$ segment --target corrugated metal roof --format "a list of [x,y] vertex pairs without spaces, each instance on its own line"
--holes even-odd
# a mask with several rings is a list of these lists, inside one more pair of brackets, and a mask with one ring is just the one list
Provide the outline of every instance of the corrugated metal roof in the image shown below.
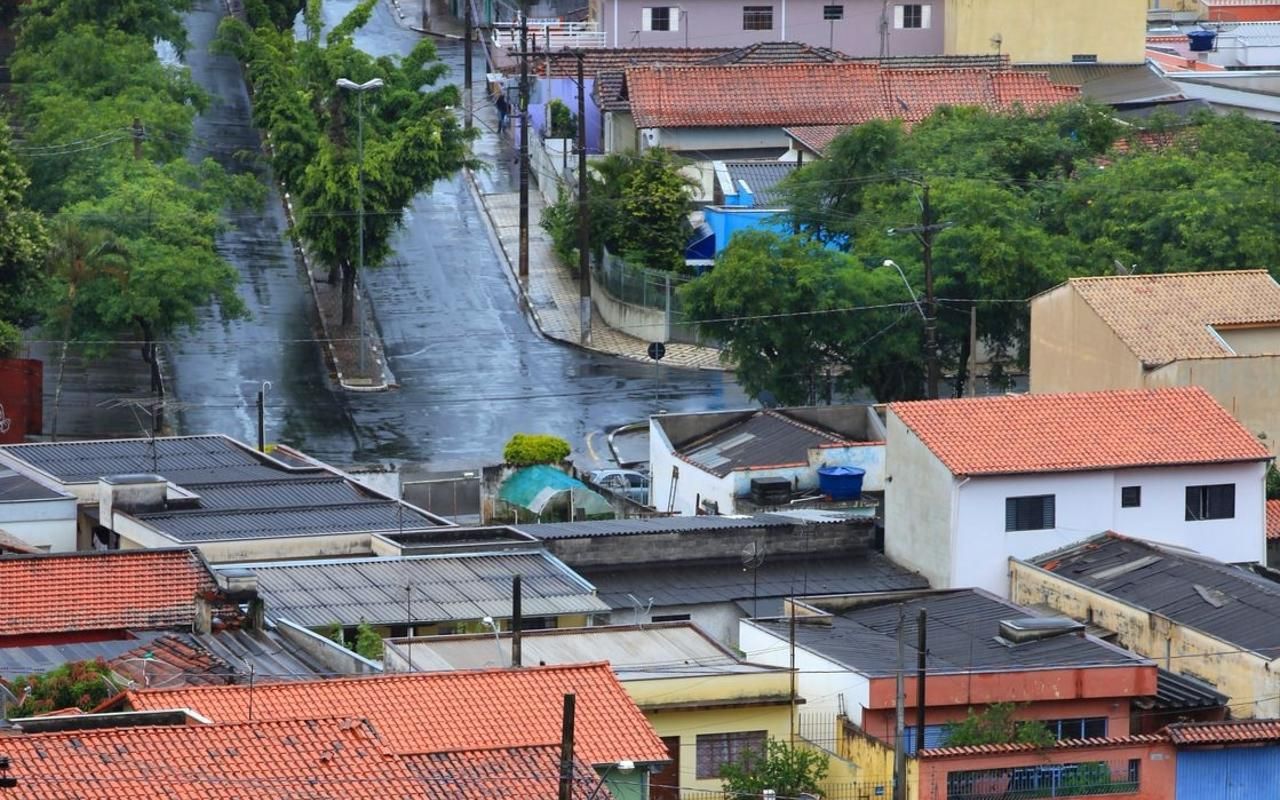
[[332,675],[331,671],[291,644],[276,632],[268,630],[254,631],[239,629],[227,629],[206,634],[189,636],[201,647],[230,665],[240,674],[248,675],[251,667],[256,680],[297,680]]
[[1223,706],[1227,703],[1228,697],[1218,692],[1211,686],[1196,679],[1159,668],[1158,673],[1155,708],[1161,710],[1173,710],[1192,709]]
[[437,526],[436,522],[412,509],[390,500],[313,507],[183,510],[138,514],[134,516],[180,542],[194,542],[233,539],[255,539],[323,535],[350,532],[412,530]]
[[1140,608],[1160,613],[1177,623],[1200,630],[1223,641],[1264,654],[1270,660],[1280,648],[1280,628],[1265,622],[1280,618],[1280,584],[1242,568],[1183,551],[1108,533],[1097,536],[1071,547],[1041,556],[1033,562],[1047,571]]
[[201,509],[237,509],[273,507],[288,508],[367,502],[372,503],[385,503],[387,498],[374,495],[359,485],[352,483],[337,475],[324,474],[315,476],[281,480],[200,484],[184,484],[183,488],[199,495]]
[[610,610],[581,578],[545,553],[487,553],[449,555],[220,565],[218,569],[246,569],[256,574],[269,617],[286,619],[308,627],[319,627],[335,622],[352,626],[364,621],[376,625],[424,624],[511,616],[511,578],[518,573],[522,576],[522,611],[527,616],[601,613]]
[[[901,614],[905,615],[903,636],[907,644],[906,662],[915,665],[918,611],[927,610],[927,668],[932,672],[943,673],[1145,663],[1143,658],[1084,634],[1070,633],[1011,645],[998,639],[1000,621],[1013,618],[1035,616],[1033,612],[975,589],[935,592],[856,607],[829,618],[831,625],[801,624],[796,626],[796,641],[803,647],[869,676],[894,674],[897,668],[897,628]],[[755,623],[786,639],[789,633],[788,621]]]
[[840,444],[846,441],[835,434],[797,421],[775,410],[762,410],[710,434],[679,446],[678,453],[681,457],[715,475],[723,477],[737,469],[806,463],[810,449],[825,445]]
[[754,196],[754,206],[758,208],[778,207],[785,202],[778,190],[779,184],[797,168],[796,162],[759,160],[753,161],[723,161],[733,185],[721,189],[727,194],[735,194],[740,191],[740,182],[745,183]]
[[57,499],[70,497],[70,495],[50,489],[22,475],[7,467],[0,465],[0,503],[8,502]]
[[519,531],[543,540],[586,538],[683,532],[694,533],[704,531],[781,527],[791,527],[804,524],[796,520],[769,514],[735,516],[675,516],[518,525],[510,526]]
[[871,552],[863,554],[824,554],[819,557],[767,557],[756,570],[745,569],[740,559],[703,562],[683,562],[641,565],[616,569],[580,568],[582,575],[595,586],[601,599],[616,609],[631,609],[634,605],[631,594],[646,604],[651,597],[655,607],[741,601],[745,604],[759,597],[761,611],[765,608],[764,599],[811,594],[830,594],[890,591],[927,588],[928,582],[917,573],[909,572],[878,553]]
[[165,635],[165,630],[153,631],[134,631],[133,638],[113,640],[68,643],[53,645],[32,645],[0,648],[0,678],[10,681],[24,675],[46,672],[70,662],[101,659],[109,661],[132,649]]

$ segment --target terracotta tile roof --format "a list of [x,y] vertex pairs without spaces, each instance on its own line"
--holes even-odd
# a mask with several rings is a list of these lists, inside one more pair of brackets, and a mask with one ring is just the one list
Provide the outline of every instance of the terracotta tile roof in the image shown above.
[[783,130],[786,134],[811,151],[819,154],[824,153],[833,140],[853,126],[847,125],[816,125],[814,126],[804,126],[788,127]]
[[[1034,744],[1009,743],[966,746],[933,748],[920,751],[919,758],[939,758],[1002,754],[1037,751],[1044,749]],[[1162,734],[1141,734],[1124,737],[1058,740],[1051,749],[1056,750],[1064,750],[1085,748],[1130,747],[1136,745],[1154,745],[1169,742],[1169,737]]]
[[[253,719],[287,719],[318,711],[366,717],[374,723],[392,749],[401,754],[546,744],[560,739],[563,693],[577,694],[576,746],[583,759],[593,764],[609,764],[628,759],[638,763],[665,761],[666,749],[606,663],[505,670],[478,670],[270,684],[253,689]],[[167,690],[129,691],[128,703],[138,710],[189,708],[215,721],[229,722],[247,720],[249,692],[246,686],[222,686]]]
[[125,629],[149,629],[190,626],[193,614],[196,593],[217,591],[215,580],[196,550],[168,549],[0,557],[0,636],[39,633]]
[[1280,540],[1280,500],[1266,500],[1266,538],[1269,540]]
[[315,800],[400,800],[438,797],[398,758],[388,752],[373,728],[364,720],[334,718],[256,722],[247,724],[134,727],[6,737],[3,746],[12,763],[8,774],[18,779],[18,788],[4,791],[6,800],[224,800],[308,798]]
[[1079,89],[1052,84],[1045,75],[985,69],[885,69],[874,63],[802,63],[737,66],[635,67],[626,70],[624,91],[638,128],[689,127],[851,125],[874,119],[900,118],[915,123],[942,105],[973,105],[996,109],[1020,105],[1036,107],[1078,99]]
[[205,685],[223,685],[235,682],[235,672],[231,665],[202,648],[177,636],[165,635],[127,652],[107,662],[115,673],[138,687],[162,686],[167,687]]
[[0,554],[40,554],[42,551],[18,537],[5,531],[0,528]]
[[758,42],[706,59],[702,63],[713,65],[799,63],[836,63],[849,60],[848,56],[835,50],[811,45],[800,42],[776,41],[778,42]]
[[[729,48],[638,47],[634,48],[590,48],[582,50],[584,74],[590,79],[603,71],[619,71],[636,66],[670,66],[699,64],[736,52]],[[577,59],[572,51],[542,53],[530,60],[531,74],[541,77],[576,78]],[[511,71],[518,73],[519,67],[517,62]]]
[[[415,773],[425,780],[432,795],[457,800],[546,800],[557,796],[560,748],[557,744],[522,747],[509,747],[479,750],[465,750],[405,756],[404,760]],[[588,800],[599,783],[599,776],[591,766],[580,758],[574,758],[573,800]],[[594,800],[612,800],[606,785],[594,792]]]
[[1193,723],[1179,723],[1168,726],[1166,732],[1175,745],[1250,743],[1266,742],[1280,743],[1280,720],[1247,720]]
[[1265,269],[1073,278],[1067,282],[1146,366],[1159,366],[1178,359],[1234,356],[1209,326],[1280,324],[1280,286]]
[[1264,460],[1269,452],[1201,387],[1180,387],[1154,390],[1122,390],[1076,393],[1015,395],[892,403],[888,408],[956,475],[1008,474],[1091,470],[1160,465],[1195,464]]

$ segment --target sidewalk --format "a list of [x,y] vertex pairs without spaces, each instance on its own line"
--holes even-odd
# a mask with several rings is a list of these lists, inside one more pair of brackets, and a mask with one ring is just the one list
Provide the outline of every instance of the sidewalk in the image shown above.
[[[579,291],[578,280],[569,268],[559,263],[553,251],[550,237],[539,224],[546,202],[532,185],[529,192],[529,277],[522,293],[536,325],[543,336],[580,347]],[[476,143],[476,153],[495,167],[481,175],[468,172],[469,181],[485,213],[513,276],[517,275],[519,255],[519,192],[511,190],[517,157],[509,139],[496,136],[496,113],[490,104],[478,100],[476,107],[475,122],[482,135]],[[596,312],[592,317],[591,344],[586,348],[603,354],[651,363],[647,351],[650,342],[605,325]],[[666,343],[666,355],[661,363],[665,366],[694,369],[725,370],[718,349],[680,343]],[[478,97],[484,88],[476,86]]]

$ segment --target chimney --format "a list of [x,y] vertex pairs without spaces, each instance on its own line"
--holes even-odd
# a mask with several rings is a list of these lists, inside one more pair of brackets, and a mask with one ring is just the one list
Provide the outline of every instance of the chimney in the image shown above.
[[209,598],[202,591],[194,596],[194,611],[192,623],[192,633],[196,635],[203,635],[211,633],[212,627],[212,609]]
[[114,530],[113,514],[116,510],[127,513],[136,513],[165,510],[168,481],[161,476],[149,474],[122,474],[99,478],[99,524]]

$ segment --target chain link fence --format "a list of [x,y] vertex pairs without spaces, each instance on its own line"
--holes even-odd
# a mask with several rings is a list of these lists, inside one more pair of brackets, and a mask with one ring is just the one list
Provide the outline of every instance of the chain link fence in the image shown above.
[[606,250],[601,260],[593,268],[598,284],[616,301],[636,306],[658,310],[665,315],[666,341],[713,347],[717,347],[718,343],[700,335],[695,324],[689,321],[678,288],[693,279],[687,276],[632,265]]

